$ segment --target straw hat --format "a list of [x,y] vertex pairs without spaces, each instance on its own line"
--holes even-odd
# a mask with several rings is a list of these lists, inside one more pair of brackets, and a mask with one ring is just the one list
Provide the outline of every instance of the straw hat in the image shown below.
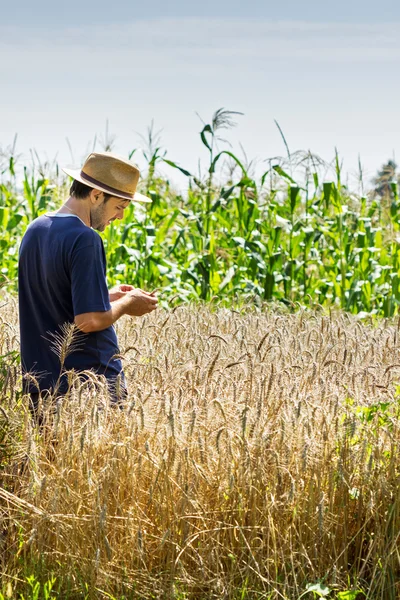
[[137,192],[136,191],[140,173],[135,164],[128,160],[109,152],[105,153],[97,153],[93,152],[87,158],[81,169],[61,168],[65,173],[74,179],[92,188],[97,189],[113,196],[119,197],[128,200],[150,203],[151,199]]

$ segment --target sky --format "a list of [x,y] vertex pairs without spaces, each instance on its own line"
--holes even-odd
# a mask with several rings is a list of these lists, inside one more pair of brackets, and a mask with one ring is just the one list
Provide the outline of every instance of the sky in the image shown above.
[[[0,149],[11,145],[17,133],[17,152],[22,154],[21,162],[28,161],[31,148],[42,158],[77,167],[93,146],[96,135],[98,150],[108,121],[109,133],[115,136],[114,151],[124,155],[141,145],[140,134],[144,135],[152,120],[170,159],[193,172],[206,167],[207,155],[198,135],[202,127],[219,107],[242,112],[234,129],[224,132],[233,152],[243,159],[243,149],[261,173],[270,158],[286,153],[275,119],[283,130],[291,152],[308,149],[330,162],[337,147],[350,181],[355,181],[359,157],[367,185],[383,162],[400,156],[399,79],[400,53],[400,3],[390,0],[382,5],[368,0],[337,0],[331,3],[312,0],[272,2],[268,0],[203,0],[199,3],[183,0],[142,2],[122,0],[89,2],[74,0],[63,3],[46,0],[0,4]],[[183,180],[167,165],[162,170],[180,186]],[[136,153],[136,160],[142,167],[143,159]]]

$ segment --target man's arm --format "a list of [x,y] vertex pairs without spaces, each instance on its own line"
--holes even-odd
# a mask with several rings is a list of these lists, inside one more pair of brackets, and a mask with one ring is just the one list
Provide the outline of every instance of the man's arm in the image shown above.
[[124,293],[124,295],[111,303],[111,309],[107,311],[83,313],[75,316],[74,322],[79,329],[85,333],[87,333],[104,330],[116,322],[122,315],[126,314],[132,316],[141,316],[153,311],[157,308],[157,298],[154,296],[139,289],[134,290]]

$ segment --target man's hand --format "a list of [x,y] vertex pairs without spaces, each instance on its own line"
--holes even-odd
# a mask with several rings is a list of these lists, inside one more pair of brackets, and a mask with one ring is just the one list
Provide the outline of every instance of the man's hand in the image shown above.
[[[131,316],[141,316],[149,313],[153,311],[157,308],[158,301],[155,295],[156,289],[152,292],[146,292],[140,289],[136,289],[131,286],[126,286],[122,285],[109,291],[114,293],[114,289],[122,295],[112,302],[110,311],[103,312],[97,312],[85,313],[76,315],[74,321],[78,328],[85,333],[104,330],[114,324],[119,318],[125,314]],[[120,289],[125,287],[129,288],[127,292]]]
[[145,314],[149,313],[153,311],[157,308],[158,301],[153,292],[152,293],[146,292],[137,288],[127,292],[124,296],[125,314],[132,316],[141,316]]
[[117,300],[126,294],[127,292],[132,291],[135,289],[133,286],[125,284],[122,284],[115,286],[109,290],[109,296],[110,302]]

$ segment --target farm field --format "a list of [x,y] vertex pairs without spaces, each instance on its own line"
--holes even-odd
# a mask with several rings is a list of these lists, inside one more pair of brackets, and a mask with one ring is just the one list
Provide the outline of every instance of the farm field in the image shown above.
[[19,390],[17,317],[15,296],[3,295],[1,305],[0,442],[1,598],[67,598],[282,599],[319,598],[393,600],[399,597],[399,550],[400,334],[397,320],[360,318],[339,312],[301,310],[292,314],[282,307],[246,305],[234,311],[212,304],[182,305],[139,319],[122,319],[117,326],[130,393],[126,411],[111,409],[100,383],[71,380],[71,394],[50,413],[40,435],[32,426]]
[[[140,191],[153,198],[149,206],[130,205],[123,220],[113,222],[102,235],[106,251],[108,284],[128,283],[146,290],[159,289],[159,310],[141,319],[122,318],[116,325],[130,395],[124,410],[111,408],[103,382],[92,375],[84,382],[71,372],[69,396],[43,408],[44,424],[39,430],[33,426],[21,388],[17,302],[18,247],[27,226],[37,216],[57,209],[68,196],[69,183],[55,162],[42,162],[34,152],[28,165],[13,147],[0,152],[0,600],[148,600],[152,599],[179,600],[395,600],[400,597],[400,339],[400,202],[395,172],[372,185],[364,181],[361,167],[356,189],[349,187],[338,152],[329,163],[310,152],[290,152],[282,133],[286,156],[265,160],[262,168],[226,149],[220,138],[234,123],[236,113],[220,109],[200,132],[199,141],[204,157],[203,172],[193,174],[170,158],[151,127],[145,147],[132,150],[130,156],[145,159]],[[62,360],[73,347],[66,338],[54,349]],[[177,191],[171,179],[177,172],[187,180],[185,191]],[[103,150],[112,150],[112,141],[105,140]]]

